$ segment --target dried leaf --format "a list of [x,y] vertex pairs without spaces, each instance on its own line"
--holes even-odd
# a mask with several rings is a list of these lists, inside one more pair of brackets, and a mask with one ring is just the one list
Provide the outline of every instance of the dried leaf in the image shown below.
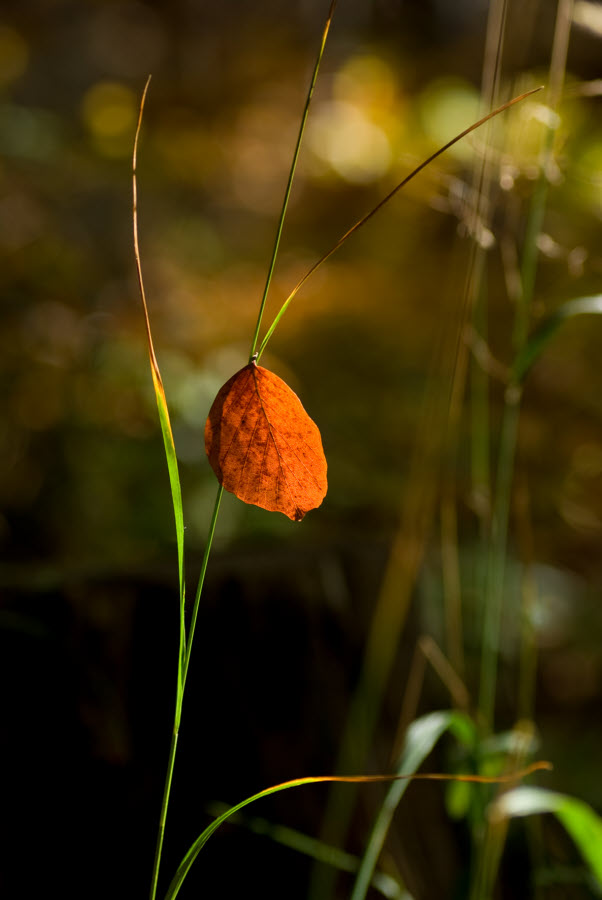
[[238,372],[220,389],[212,406],[205,426],[205,445],[210,464],[223,487],[245,502],[272,511],[282,512],[294,521],[300,521],[306,512],[319,506],[327,492],[327,465],[318,428],[306,412],[296,394],[278,376],[252,362]]

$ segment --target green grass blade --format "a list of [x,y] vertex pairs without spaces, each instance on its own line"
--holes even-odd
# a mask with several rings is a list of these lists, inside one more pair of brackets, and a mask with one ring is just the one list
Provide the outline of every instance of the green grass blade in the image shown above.
[[[475,727],[469,717],[462,713],[454,711],[437,711],[417,719],[409,726],[403,751],[399,761],[398,772],[412,773],[416,771],[432,750],[437,742],[446,731],[452,731],[462,743],[472,744],[476,737]],[[379,857],[394,814],[409,783],[407,779],[391,784],[372,830],[356,879],[350,900],[364,900],[373,879]]]
[[277,228],[276,236],[256,325],[251,345],[250,356],[250,362],[253,358],[255,353],[264,311],[274,270],[287,209],[297,164],[310,106],[333,15],[337,0],[332,0],[323,32],[320,46],[314,68],[302,116],[287,183],[282,207]]
[[182,498],[177,459],[166,399],[162,383],[157,380],[153,371],[153,378],[168,470],[176,530],[180,600],[181,606],[183,611],[185,590],[184,581],[184,527]]
[[143,280],[138,239],[137,190],[136,168],[137,164],[137,151],[145,101],[150,81],[150,75],[146,83],[141,100],[133,150],[132,187],[133,207],[133,235],[137,277],[145,322],[150,366],[167,464],[176,531],[179,585],[179,645],[176,694],[175,715],[157,836],[150,891],[150,900],[155,900],[157,890],[163,843],[178,736],[183,690],[183,677],[186,648],[185,617],[184,544],[184,527],[182,498],[177,459],[166,396],[158,363],[155,353]]
[[138,235],[137,190],[137,180],[136,173],[138,144],[145,102],[150,80],[150,75],[145,86],[141,101],[134,143],[132,181],[133,195],[133,234],[136,269],[145,322],[150,365],[166,456],[175,522],[177,546],[181,616],[181,628],[183,633],[184,591],[184,526],[181,488],[175,447],[166,397],[153,342],[141,266]]
[[305,785],[331,781],[348,782],[387,780],[387,776],[357,777],[320,776],[322,777],[307,777],[286,782],[263,790],[249,797],[227,810],[216,818],[199,836],[190,848],[180,864],[165,896],[165,900],[173,900],[177,895],[187,874],[202,848],[215,831],[231,816],[250,804],[265,797],[284,790]]
[[522,383],[533,365],[538,359],[549,342],[566,320],[579,315],[602,313],[602,294],[573,299],[565,303],[543,322],[527,341],[524,347],[515,360],[512,371],[512,380],[516,383]]
[[[484,589],[485,608],[484,612],[479,701],[479,710],[485,729],[492,729],[494,724],[502,618],[509,516],[521,401],[520,382],[513,380],[506,393],[501,431],[494,499],[490,527],[490,540]],[[536,282],[538,255],[537,239],[544,219],[548,185],[548,171],[553,146],[554,126],[549,125],[540,159],[538,184],[531,203],[523,244],[520,285],[515,314],[513,337],[516,359],[520,358],[525,347]],[[571,21],[571,0],[561,0],[557,6],[550,70],[549,106],[554,115],[562,92]],[[476,888],[479,896],[487,892],[482,887]]]
[[[292,780],[269,787],[247,798],[219,815],[199,836],[191,846],[181,862],[165,896],[165,900],[173,900],[177,895],[187,874],[202,848],[213,834],[228,818],[253,802],[276,793],[293,788],[307,785],[332,782],[347,783],[384,783],[390,781],[426,780],[447,781],[467,781],[481,783],[509,783],[520,779],[538,770],[551,768],[547,761],[538,761],[523,769],[498,776],[458,775],[443,773],[400,773],[388,775],[326,776],[310,776]],[[459,734],[466,734],[466,725],[457,724]]]
[[575,798],[566,796],[556,811],[556,816],[570,835],[582,854],[599,887],[602,888],[602,820],[588,804]]
[[492,809],[492,817],[514,817],[545,813],[553,813],[568,832],[581,853],[599,887],[602,888],[602,818],[584,801],[559,793],[533,787],[521,786],[503,795],[497,800]]

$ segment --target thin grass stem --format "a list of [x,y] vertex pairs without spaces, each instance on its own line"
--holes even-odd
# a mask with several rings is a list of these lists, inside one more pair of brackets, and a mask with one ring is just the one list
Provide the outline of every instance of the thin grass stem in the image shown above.
[[337,0],[332,0],[323,32],[321,43],[315,64],[302,116],[285,192],[266,280],[250,351],[249,363],[253,360],[255,353],[264,312],[278,253],[283,227],[297,164],[310,106],[333,15]]
[[[479,706],[482,727],[488,732],[494,729],[496,697],[510,512],[522,391],[515,362],[506,393],[501,428],[485,583],[485,610],[483,630]],[[527,340],[536,280],[538,256],[538,238],[543,226],[549,183],[549,173],[557,121],[556,111],[551,109],[540,158],[540,173],[528,216],[520,272],[520,288],[517,299],[513,336],[515,360],[521,357]],[[470,894],[471,900],[479,900],[491,896],[506,835],[506,830],[487,821],[478,854],[478,860]],[[549,106],[555,108],[559,100],[564,76],[572,13],[572,0],[559,0],[550,70]],[[523,666],[521,678],[528,672]]]
[[[485,594],[487,600],[484,618],[479,709],[484,727],[488,730],[493,726],[502,612],[509,514],[521,395],[520,387],[514,376],[506,393],[498,457],[496,486],[492,518],[492,530],[488,557]],[[537,240],[543,221],[547,196],[549,169],[557,118],[552,109],[540,161],[540,177],[533,199],[526,233],[521,271],[522,288],[515,321],[515,358],[519,357],[526,343],[531,306],[534,292],[537,262]],[[558,9],[550,69],[550,103],[558,104],[561,93],[568,49],[573,0],[561,0]]]
[[[489,391],[489,373],[477,360],[473,358],[470,375],[471,407],[471,439],[470,450],[472,498],[480,521],[480,533],[482,541],[486,540],[491,511],[490,432]],[[487,343],[488,333],[488,320],[484,281],[486,269],[484,256],[479,253],[480,289],[473,309],[473,324],[479,340]]]
[[479,705],[483,725],[487,731],[493,727],[504,588],[504,579],[511,491],[520,407],[520,389],[514,386],[508,389],[501,433],[495,495],[492,517],[492,531],[486,571],[486,602],[483,631]]
[[459,141],[488,121],[542,88],[539,87],[528,91],[514,98],[486,115],[457,135],[422,162],[389,192],[374,208],[358,221],[321,257],[310,268],[300,280],[285,300],[263,339],[256,358],[260,359],[281,318],[300,289],[314,272],[334,254],[348,239],[353,234],[366,224],[405,186],[417,175],[433,161]]
[[182,680],[182,694],[185,687],[190,661],[192,646],[196,625],[199,607],[211,550],[224,489],[221,483],[218,487],[213,511],[203,557],[191,619],[188,630],[188,639],[183,663]]
[[185,648],[181,646],[178,679],[178,687],[172,735],[169,753],[158,830],[157,840],[151,885],[150,900],[155,900],[156,896],[169,801],[174,770],[184,694],[198,612],[208,563],[216,527],[223,491],[223,487],[219,484],[204,552],[191,621],[188,631],[188,637]]
[[520,352],[527,338],[530,310],[533,298],[539,251],[537,241],[542,229],[549,187],[549,174],[558,119],[556,109],[560,101],[564,80],[573,12],[574,0],[560,0],[558,7],[550,66],[550,75],[548,95],[549,120],[540,157],[538,180],[527,222],[521,272],[522,289],[515,322],[514,339],[516,352]]
[[519,720],[532,721],[534,716],[536,677],[538,650],[534,622],[538,591],[533,571],[534,547],[531,523],[529,493],[525,477],[520,480],[515,503],[517,536],[522,565],[520,646],[517,709]]
[[[169,802],[176,755],[179,732],[179,715],[176,715],[171,738],[161,807],[151,881],[150,900],[155,900],[158,884],[159,875]],[[181,708],[177,702],[176,709]],[[178,700],[182,699],[178,691],[179,696]]]

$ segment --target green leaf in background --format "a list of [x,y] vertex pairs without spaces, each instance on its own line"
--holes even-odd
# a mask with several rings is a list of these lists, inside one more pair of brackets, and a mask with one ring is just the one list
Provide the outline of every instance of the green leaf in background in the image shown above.
[[518,817],[544,813],[553,813],[568,832],[579,849],[599,887],[602,889],[602,818],[584,801],[559,793],[534,787],[522,786],[501,795],[491,808],[492,818]]
[[550,340],[567,319],[581,315],[602,313],[602,294],[573,299],[565,303],[542,323],[538,329],[532,334],[515,360],[512,370],[512,383],[521,384],[533,365],[538,359]]
[[[451,731],[463,745],[471,745],[477,736],[474,724],[465,714],[454,711],[437,711],[416,719],[409,727],[404,746],[397,768],[398,773],[414,773],[430,753],[441,736],[447,731]],[[376,866],[394,814],[409,782],[407,781],[395,781],[389,788],[379,814],[374,824],[353,889],[351,900],[364,900],[375,872]]]

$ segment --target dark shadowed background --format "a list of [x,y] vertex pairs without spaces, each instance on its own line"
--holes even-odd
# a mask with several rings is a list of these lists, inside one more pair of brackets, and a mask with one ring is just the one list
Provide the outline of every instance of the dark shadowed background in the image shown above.
[[[204,453],[204,421],[219,386],[246,362],[298,124],[328,4],[326,0],[141,2],[5,1],[0,12],[0,381],[3,399],[0,426],[0,620],[2,793],[0,891],[3,897],[139,898],[147,894],[175,691],[177,569],[173,517],[135,277],[131,216],[131,150],[141,90],[152,72],[139,153],[140,244],[154,337],[172,417],[183,486],[189,596],[193,593],[217,485]],[[165,853],[166,878],[209,819],[214,801],[233,803],[274,782],[333,771],[370,619],[412,484],[425,410],[447,396],[471,250],[467,224],[473,169],[484,139],[479,132],[438,160],[321,268],[295,299],[261,360],[294,388],[321,430],[329,465],[329,494],[301,524],[224,497],[192,661]],[[527,561],[538,596],[534,620],[539,650],[535,713],[542,756],[556,764],[545,784],[602,806],[599,772],[602,731],[602,561],[602,323],[586,317],[568,324],[531,373],[525,393],[516,466],[518,513],[512,521],[498,724],[509,728],[516,715],[520,563]],[[478,117],[488,6],[485,0],[339,0],[299,163],[265,324],[307,268],[422,159]],[[600,292],[602,219],[601,5],[576,2],[535,290],[534,321],[573,297]],[[544,93],[506,114],[494,127],[496,204],[480,242],[487,251],[490,434],[495,452],[504,388],[496,373],[512,359],[513,284],[547,116]],[[231,825],[211,839],[181,896],[306,898],[311,863],[243,823]],[[396,819],[385,867],[402,871],[416,898],[460,897],[469,838],[446,814],[444,790],[414,784]],[[433,521],[368,768],[387,772],[415,642],[426,633],[444,648],[437,465],[421,475],[435,490]],[[484,497],[475,495],[470,458],[471,417],[466,403],[452,488],[458,511],[468,691],[477,694],[479,593],[471,579]],[[547,81],[556,7],[552,0],[510,0],[500,99]],[[318,837],[328,789],[322,786],[277,795],[257,808],[257,815]],[[382,791],[362,792],[348,850],[359,852]],[[419,702],[420,711],[450,707],[449,691],[429,673]],[[520,847],[504,877],[508,897],[530,896],[520,879]],[[551,837],[567,865],[577,854],[560,830]],[[591,896],[587,885],[574,885],[556,896]],[[434,425],[444,447],[445,415]]]

